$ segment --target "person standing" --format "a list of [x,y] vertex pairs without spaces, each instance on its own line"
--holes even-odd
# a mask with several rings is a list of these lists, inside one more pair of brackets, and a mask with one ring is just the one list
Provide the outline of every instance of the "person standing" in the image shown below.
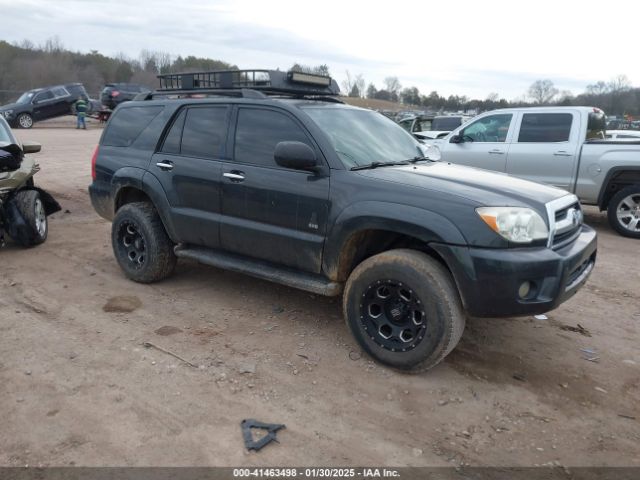
[[77,124],[76,129],[86,129],[86,124],[85,120],[88,109],[88,100],[85,96],[81,96],[75,103],[74,105],[77,117]]

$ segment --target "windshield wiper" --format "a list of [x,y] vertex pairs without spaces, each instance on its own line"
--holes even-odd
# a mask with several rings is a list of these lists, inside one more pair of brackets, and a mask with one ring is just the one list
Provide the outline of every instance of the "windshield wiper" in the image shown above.
[[349,169],[353,171],[357,170],[372,169],[380,167],[388,166],[401,165],[408,165],[409,161],[384,162],[383,162],[376,161],[369,164],[355,166]]
[[416,156],[411,159],[408,160],[409,163],[413,164],[418,162],[421,161],[435,162],[436,160],[431,159],[424,156]]

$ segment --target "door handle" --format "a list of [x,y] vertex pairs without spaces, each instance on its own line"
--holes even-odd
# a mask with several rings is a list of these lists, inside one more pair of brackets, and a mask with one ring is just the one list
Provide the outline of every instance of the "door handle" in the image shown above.
[[492,154],[497,154],[501,155],[505,153],[504,151],[496,149],[492,150],[491,150],[487,153]]
[[173,162],[172,162],[165,160],[166,161],[157,162],[156,165],[158,167],[162,170],[164,171],[168,171],[173,169],[174,167]]
[[569,157],[574,155],[566,151],[557,151],[552,154],[555,156],[565,156]]
[[245,175],[241,172],[235,171],[231,171],[233,172],[226,172],[222,175],[227,178],[228,178],[232,181],[237,182],[241,182],[245,180]]

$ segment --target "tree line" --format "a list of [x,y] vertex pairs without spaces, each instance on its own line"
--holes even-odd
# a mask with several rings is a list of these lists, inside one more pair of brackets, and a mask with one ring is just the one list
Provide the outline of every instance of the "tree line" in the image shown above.
[[[93,50],[88,53],[73,52],[66,49],[56,37],[39,46],[27,40],[15,45],[0,40],[0,104],[13,100],[22,92],[37,87],[81,81],[91,96],[96,96],[106,83],[119,82],[138,83],[152,88],[158,85],[156,75],[166,73],[227,69],[237,69],[237,66],[220,60],[191,56],[173,56],[164,52],[143,50],[136,59],[120,54],[110,57]],[[386,76],[380,89],[375,84],[366,82],[362,74],[353,75],[347,70],[341,84],[342,93],[352,97],[362,97],[399,102],[411,108],[439,111],[482,111],[513,106],[542,105],[587,105],[602,108],[608,115],[640,115],[640,89],[632,87],[627,77],[620,75],[608,81],[599,81],[586,87],[585,92],[575,95],[569,91],[559,91],[551,80],[543,79],[535,81],[521,98],[508,101],[497,93],[491,93],[484,99],[472,99],[463,95],[442,96],[435,90],[427,94],[421,93],[417,87],[403,87],[397,76]],[[294,63],[291,69],[326,75],[331,74],[327,65],[310,66]]]
[[35,88],[52,85],[76,82],[82,82],[91,97],[97,97],[103,86],[108,83],[119,82],[135,83],[154,88],[158,86],[156,75],[166,73],[227,69],[238,69],[235,65],[219,60],[189,56],[175,56],[162,52],[143,50],[137,58],[130,58],[123,54],[110,57],[93,50],[88,53],[73,52],[65,49],[59,40],[55,38],[47,40],[43,45],[36,45],[27,40],[15,45],[0,40],[0,104],[6,103],[16,98],[24,91]]
[[436,111],[473,111],[480,112],[500,108],[544,105],[567,106],[592,106],[600,108],[610,115],[624,116],[622,115],[640,116],[640,88],[633,88],[628,78],[624,75],[619,75],[607,82],[601,81],[588,85],[583,93],[575,95],[570,91],[559,91],[549,78],[534,81],[526,93],[522,97],[509,101],[500,97],[498,93],[491,93],[484,99],[472,99],[466,96],[451,95],[447,97],[439,95],[437,91],[432,91],[427,95],[422,94],[416,86],[403,88],[398,78],[394,76],[386,77],[383,82],[383,88],[379,89],[371,82],[364,89],[365,81],[361,74],[353,76],[347,70],[346,77],[342,84],[343,91],[348,92],[348,96],[399,102],[410,107]]

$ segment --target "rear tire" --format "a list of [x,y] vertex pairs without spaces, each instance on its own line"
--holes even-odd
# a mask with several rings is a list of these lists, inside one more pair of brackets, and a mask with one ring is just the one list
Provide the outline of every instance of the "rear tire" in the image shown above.
[[32,247],[44,243],[48,235],[48,222],[44,206],[41,199],[39,192],[35,190],[23,190],[16,193],[14,201],[20,215],[26,224],[26,230],[21,229],[14,239],[17,243],[25,247]]
[[33,124],[33,119],[31,115],[27,113],[20,113],[16,119],[16,123],[18,127],[24,129],[28,129],[32,128]]
[[127,277],[132,280],[141,283],[150,283],[162,280],[171,275],[175,267],[177,260],[173,250],[174,246],[169,237],[156,210],[150,203],[143,202],[129,203],[118,210],[112,224],[112,244],[116,260]]
[[395,249],[376,255],[362,262],[351,274],[346,284],[343,301],[343,310],[346,322],[361,347],[375,359],[384,364],[404,371],[417,372],[428,370],[437,364],[454,349],[461,337],[465,326],[465,315],[457,289],[449,272],[433,258],[419,251],[404,249]]
[[640,238],[640,185],[630,185],[617,192],[611,199],[607,208],[607,214],[608,220],[612,228],[622,235],[631,238]]

